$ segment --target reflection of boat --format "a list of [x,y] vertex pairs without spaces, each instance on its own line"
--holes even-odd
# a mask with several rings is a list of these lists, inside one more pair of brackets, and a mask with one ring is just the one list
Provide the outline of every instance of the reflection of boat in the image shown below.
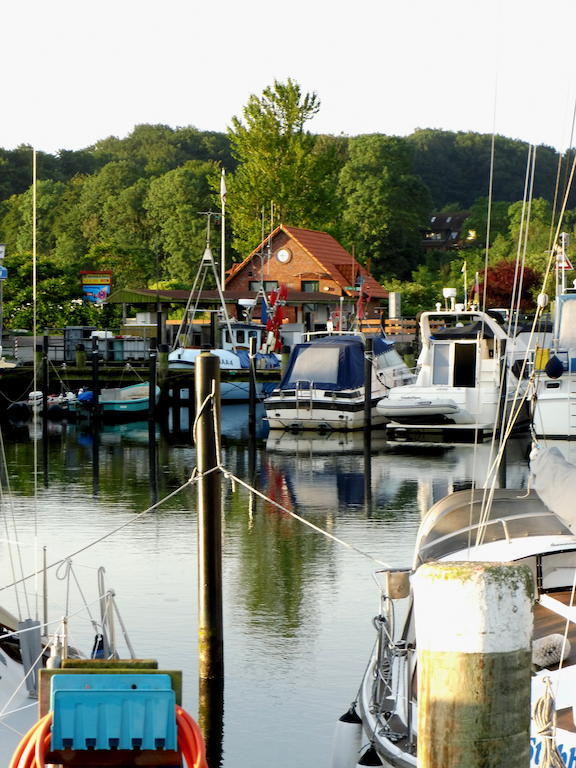
[[[525,354],[525,342],[510,337],[495,313],[476,311],[445,311],[421,313],[420,330],[422,342],[417,379],[414,384],[390,390],[387,398],[378,403],[377,411],[390,421],[389,430],[391,435],[403,431],[433,431],[472,430],[480,434],[491,434],[503,418],[507,418],[525,390],[525,382],[518,379],[513,362]],[[528,421],[527,409],[523,404],[515,421],[517,427],[525,426]],[[505,368],[505,386],[499,385]]]
[[572,289],[556,297],[556,313],[553,337],[551,348],[543,350],[544,354],[534,361],[539,363],[535,381],[535,397],[533,403],[533,424],[536,435],[551,438],[576,438],[576,289]]
[[[292,351],[285,374],[280,384],[265,401],[267,416],[271,429],[351,430],[363,428],[365,421],[365,349],[366,336],[360,333],[343,332],[329,334],[310,334],[307,341],[296,345]],[[371,421],[374,426],[384,423],[388,419],[376,410],[376,405],[392,386],[400,387],[413,377],[392,344],[380,336],[373,339],[373,352],[371,362]]]
[[[102,413],[109,416],[140,416],[149,410],[149,385],[147,381],[143,383],[120,388],[105,388],[100,391],[98,402]],[[71,411],[90,413],[94,408],[94,395],[92,391],[86,391],[79,394],[76,400],[68,404]],[[155,402],[158,402],[160,395],[160,386],[155,387]]]
[[[576,753],[576,729],[572,713],[575,702],[576,658],[576,622],[573,605],[573,584],[576,577],[576,518],[572,501],[576,488],[576,469],[548,450],[537,452],[533,465],[536,491],[525,493],[510,489],[495,489],[491,508],[485,507],[485,494],[480,490],[455,491],[434,504],[423,519],[418,533],[412,570],[431,562],[456,562],[513,563],[527,566],[534,576],[536,595],[534,618],[531,697],[533,709],[541,710],[546,678],[550,679],[555,697],[555,741],[570,761]],[[356,707],[365,736],[384,765],[399,768],[411,768],[417,766],[418,680],[419,663],[412,587],[407,568],[401,575],[399,569],[381,589],[382,611],[375,621],[377,640],[359,691]],[[539,765],[543,746],[542,724],[532,720],[531,766]],[[405,616],[403,624],[394,625],[393,614]],[[394,592],[399,583],[396,576],[401,579],[402,589]],[[459,717],[456,705],[452,716]]]
[[[266,441],[266,451],[293,455],[302,453],[314,455],[327,454],[332,455],[342,453],[349,455],[355,453],[363,453],[365,446],[365,439],[363,431],[347,431],[333,432],[324,430],[320,431],[307,430],[300,432],[278,429],[269,431]],[[387,444],[384,432],[375,431],[371,435],[370,448],[374,451],[381,449]]]

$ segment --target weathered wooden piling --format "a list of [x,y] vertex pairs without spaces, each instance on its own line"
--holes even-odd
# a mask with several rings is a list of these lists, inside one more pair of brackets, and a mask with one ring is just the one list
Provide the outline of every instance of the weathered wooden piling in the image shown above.
[[249,415],[248,413],[249,436],[252,441],[255,437],[256,425],[256,371],[255,367],[256,349],[256,337],[250,337],[249,342],[249,359],[250,363],[249,374]]
[[196,456],[199,478],[197,486],[198,510],[198,591],[199,675],[201,687],[203,680],[222,678],[224,671],[223,648],[222,575],[221,473],[218,469],[217,436],[220,432],[220,391],[219,358],[208,352],[202,352],[196,359],[195,369],[196,419]]
[[84,368],[86,365],[86,353],[85,344],[80,343],[75,346],[75,363],[77,368]]
[[371,431],[372,399],[372,369],[373,347],[373,342],[372,338],[368,337],[365,343],[364,372],[365,401],[364,406],[364,419],[365,435],[369,435]]
[[155,338],[151,338],[149,342],[149,396],[148,419],[154,423],[156,416],[156,399],[157,365],[157,342]]
[[418,768],[525,768],[529,765],[530,685],[533,587],[531,571],[525,566],[509,563],[456,562],[448,563],[435,562],[421,566],[414,578],[416,637],[418,652]]
[[100,417],[100,406],[99,399],[100,395],[99,372],[99,366],[100,358],[97,338],[93,338],[92,341],[91,360],[92,372],[92,397],[93,419],[94,422],[98,422]]

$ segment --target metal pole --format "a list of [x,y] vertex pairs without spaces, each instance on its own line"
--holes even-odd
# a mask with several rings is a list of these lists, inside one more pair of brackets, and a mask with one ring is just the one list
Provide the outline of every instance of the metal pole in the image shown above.
[[222,572],[222,543],[221,474],[218,468],[218,444],[220,436],[220,381],[219,358],[204,350],[197,358],[195,369],[196,377],[195,386],[197,419],[195,432],[197,464],[199,478],[197,486],[198,512],[198,590],[199,676],[201,689],[202,682],[223,678],[224,670],[223,647]]

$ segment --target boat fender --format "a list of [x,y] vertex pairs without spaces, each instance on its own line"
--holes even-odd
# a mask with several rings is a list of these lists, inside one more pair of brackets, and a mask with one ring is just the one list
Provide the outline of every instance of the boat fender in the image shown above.
[[373,746],[370,746],[364,753],[360,759],[357,764],[357,768],[361,768],[363,766],[383,766],[383,763]]
[[348,711],[341,716],[336,725],[333,741],[331,768],[351,768],[356,764],[361,749],[362,729],[362,722],[356,711],[354,704],[352,704]]
[[561,634],[551,634],[534,640],[532,648],[532,662],[537,666],[542,668],[557,664],[569,657],[571,649],[570,642]]
[[560,377],[564,372],[564,368],[563,364],[559,358],[555,355],[550,357],[545,367],[545,372],[548,377],[552,379],[556,379]]

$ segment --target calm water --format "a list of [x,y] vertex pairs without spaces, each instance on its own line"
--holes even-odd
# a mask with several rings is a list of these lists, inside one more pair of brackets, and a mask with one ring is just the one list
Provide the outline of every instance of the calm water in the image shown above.
[[[329,766],[332,734],[336,720],[354,699],[374,638],[371,620],[379,608],[379,595],[372,576],[378,564],[331,541],[238,487],[224,484],[225,681],[222,767],[227,768],[281,768]],[[392,447],[376,437],[370,463],[366,466],[361,438],[350,436],[309,438],[284,435],[261,436],[254,459],[245,438],[246,410],[236,406],[225,408],[223,462],[236,475],[252,482],[262,492],[372,556],[395,565],[410,565],[420,515],[435,500],[484,476],[489,459],[489,446]],[[184,439],[158,437],[156,451],[150,452],[146,424],[103,431],[96,449],[92,437],[71,426],[50,432],[47,451],[42,450],[41,429],[32,427],[4,436],[13,503],[5,496],[3,506],[11,537],[14,516],[23,551],[25,573],[33,569],[33,542],[47,546],[49,563],[60,559],[111,531],[184,483],[195,465],[195,449]],[[196,566],[196,490],[190,487],[155,511],[73,558],[88,602],[96,599],[96,567],[104,565],[138,656],[158,658],[161,667],[184,670],[184,706],[195,716],[197,711]],[[504,482],[510,487],[526,487],[526,441],[510,444]],[[64,613],[65,584],[51,579],[50,618],[57,619]],[[78,647],[89,648],[92,634],[88,620],[72,621],[71,634]],[[0,585],[11,582],[7,544],[0,542]],[[14,610],[14,590],[3,590],[0,602]],[[35,500],[33,470],[35,449],[39,471]],[[71,612],[82,602],[73,591]]]

